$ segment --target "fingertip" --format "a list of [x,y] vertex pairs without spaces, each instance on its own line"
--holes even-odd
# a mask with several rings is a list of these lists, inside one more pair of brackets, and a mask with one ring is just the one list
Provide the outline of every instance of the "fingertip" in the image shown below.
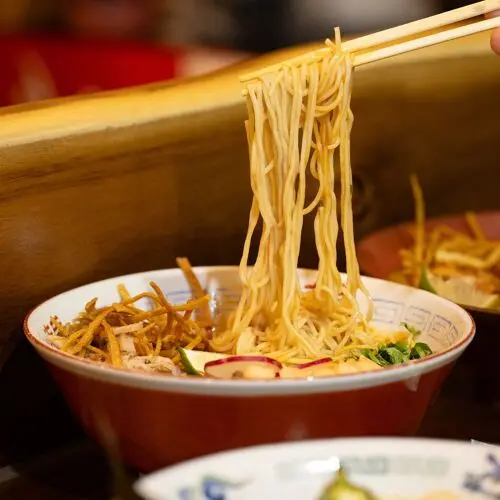
[[493,33],[491,40],[491,46],[493,50],[496,54],[500,55],[500,29],[496,29]]
[[485,17],[489,19],[496,17],[500,17],[500,10],[498,10],[486,14]]

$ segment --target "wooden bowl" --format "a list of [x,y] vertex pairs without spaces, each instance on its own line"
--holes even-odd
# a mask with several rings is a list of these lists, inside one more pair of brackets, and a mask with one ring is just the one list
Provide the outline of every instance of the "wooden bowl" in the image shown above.
[[[500,379],[496,365],[496,353],[500,351],[500,310],[484,309],[468,306],[462,306],[472,314],[477,326],[478,336],[473,346],[467,353],[463,361],[473,367],[476,381],[474,385],[475,389],[475,395],[481,398],[500,400]],[[360,241],[357,245],[357,253],[361,271],[367,275],[381,279],[388,279],[391,273],[401,269],[399,253],[400,249],[409,247],[413,242],[409,231],[414,223],[403,223],[373,233]],[[500,239],[500,212],[483,212],[477,214],[478,222],[488,238],[495,239]],[[437,225],[446,225],[470,235],[469,228],[463,215],[455,215],[428,219],[427,226],[430,230]]]
[[[173,377],[113,368],[66,354],[48,344],[43,326],[55,314],[64,322],[74,318],[90,298],[98,296],[100,305],[118,300],[117,285],[123,282],[132,294],[146,290],[150,281],[156,281],[173,302],[185,301],[190,295],[190,289],[180,269],[170,269],[136,274],[94,283],[57,296],[42,304],[29,314],[25,321],[25,335],[47,363],[72,410],[89,433],[103,445],[120,454],[125,462],[142,470],[151,470],[179,461],[222,450],[263,443],[352,435],[408,435],[416,432],[432,400],[457,359],[474,338],[474,322],[468,313],[457,305],[427,292],[371,278],[365,281],[375,301],[375,321],[382,326],[393,327],[406,320],[422,330],[422,340],[430,345],[435,354],[415,362],[370,373],[304,380],[274,380],[270,381],[222,380],[194,377]],[[240,294],[238,267],[207,267],[194,270],[203,286],[228,310],[233,310]],[[315,281],[315,271],[300,271],[302,286]]]

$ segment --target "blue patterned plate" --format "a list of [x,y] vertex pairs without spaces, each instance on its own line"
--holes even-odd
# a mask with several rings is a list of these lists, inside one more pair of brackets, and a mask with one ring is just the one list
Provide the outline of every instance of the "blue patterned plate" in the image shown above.
[[147,500],[318,500],[325,486],[330,482],[341,464],[354,483],[369,489],[382,500],[462,500],[477,499],[500,500],[500,448],[464,442],[419,439],[377,438],[355,438],[304,442],[256,447],[213,455],[168,468],[144,477],[136,483],[136,491]]

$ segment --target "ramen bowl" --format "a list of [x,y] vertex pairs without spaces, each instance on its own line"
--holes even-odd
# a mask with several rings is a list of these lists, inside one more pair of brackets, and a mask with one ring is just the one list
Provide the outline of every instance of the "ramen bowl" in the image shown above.
[[[427,292],[371,278],[364,280],[375,304],[374,323],[389,328],[399,328],[401,322],[409,322],[421,331],[421,340],[428,343],[435,354],[409,364],[368,373],[302,380],[220,380],[197,377],[176,377],[124,370],[73,357],[54,348],[47,342],[44,326],[53,314],[64,322],[73,319],[90,299],[98,296],[100,306],[119,300],[117,285],[124,284],[133,295],[145,291],[153,280],[161,287],[170,301],[180,304],[191,297],[190,287],[180,269],[169,269],[119,277],[81,287],[54,297],[34,309],[25,320],[25,335],[47,363],[68,404],[83,426],[100,444],[119,454],[125,462],[146,471],[191,458],[224,450],[265,443],[345,436],[376,435],[410,435],[416,432],[429,406],[453,365],[473,339],[476,326],[469,314],[459,306]],[[195,273],[220,312],[234,310],[240,294],[239,272],[236,267],[195,267]],[[315,271],[300,270],[302,286],[315,282]],[[360,307],[366,309],[367,305],[360,297]]]
[[[470,498],[497,498],[500,493],[500,448],[486,445],[441,440],[389,438],[353,438],[315,441],[255,447],[223,453],[195,460],[156,472],[144,477],[136,483],[135,490],[146,500],[166,500],[190,498],[217,498],[245,500],[261,499],[272,500],[283,498],[290,500],[319,500],[322,493],[342,465],[349,481],[357,486],[366,488],[380,499],[417,500],[446,500]],[[210,496],[205,492],[217,492],[217,496]]]
[[[472,315],[477,327],[478,335],[473,345],[461,363],[465,371],[470,370],[462,378],[474,379],[471,389],[472,393],[471,397],[489,401],[493,400],[500,401],[500,378],[496,365],[496,354],[500,349],[500,310],[474,307],[461,305]],[[414,223],[404,223],[380,230],[366,237],[357,244],[357,254],[361,270],[364,274],[381,279],[388,279],[391,274],[401,269],[401,263],[399,253],[401,249],[408,248],[412,245],[411,228]],[[485,212],[477,214],[477,219],[487,238],[494,240],[500,240],[500,212]],[[470,230],[464,215],[456,215],[428,219],[426,225],[428,229],[444,225],[470,235]]]

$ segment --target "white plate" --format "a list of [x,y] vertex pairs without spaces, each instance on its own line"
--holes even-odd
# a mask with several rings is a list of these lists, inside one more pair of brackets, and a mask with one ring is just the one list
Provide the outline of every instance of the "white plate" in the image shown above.
[[479,499],[500,500],[500,448],[469,443],[421,439],[357,438],[306,442],[256,447],[218,454],[191,461],[145,476],[136,483],[136,492],[148,500],[318,500],[323,489],[331,480],[341,463],[355,483],[370,489],[381,499],[421,500],[427,494],[437,492],[433,500],[448,500],[445,493],[455,493],[459,499]]

